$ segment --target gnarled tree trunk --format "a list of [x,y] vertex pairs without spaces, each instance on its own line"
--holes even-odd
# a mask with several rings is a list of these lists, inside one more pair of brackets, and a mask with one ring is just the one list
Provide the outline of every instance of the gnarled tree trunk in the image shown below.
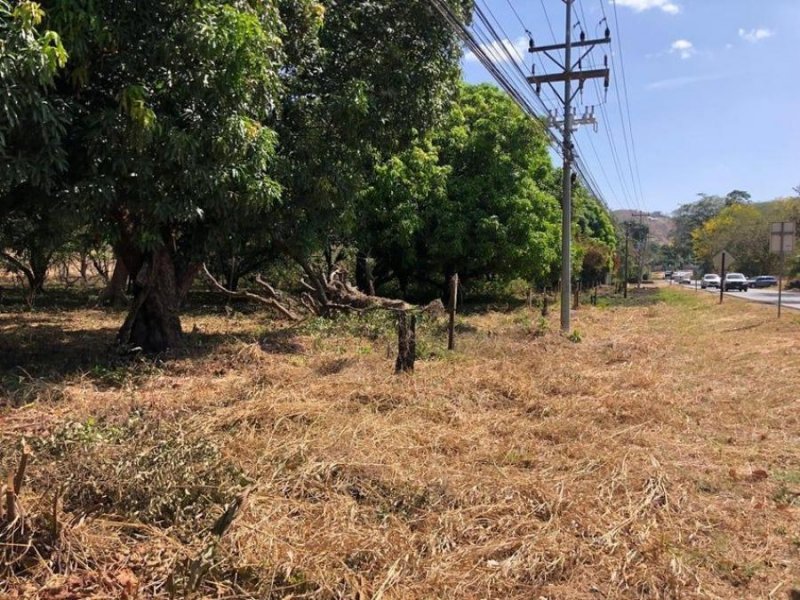
[[181,343],[182,333],[179,315],[180,306],[199,267],[193,266],[181,272],[177,269],[174,257],[165,246],[145,255],[134,282],[134,299],[126,320],[118,335],[118,342],[140,348],[146,352],[160,352],[177,346]]

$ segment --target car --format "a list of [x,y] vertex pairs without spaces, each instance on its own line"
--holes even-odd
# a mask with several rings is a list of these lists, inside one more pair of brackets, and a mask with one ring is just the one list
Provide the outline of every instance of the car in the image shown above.
[[721,283],[721,279],[719,275],[715,274],[707,274],[703,276],[700,284],[702,289],[710,288],[719,288]]
[[672,279],[680,285],[692,285],[692,271],[679,271],[674,273]]
[[755,277],[750,287],[758,288],[762,288],[774,286],[778,284],[777,278],[773,276],[759,276]]
[[667,280],[671,279],[673,275],[673,271],[671,270],[666,270],[664,274],[664,278]]
[[728,273],[725,277],[723,283],[724,290],[726,291],[739,290],[737,291],[747,292],[749,286],[747,280],[743,274],[739,273]]

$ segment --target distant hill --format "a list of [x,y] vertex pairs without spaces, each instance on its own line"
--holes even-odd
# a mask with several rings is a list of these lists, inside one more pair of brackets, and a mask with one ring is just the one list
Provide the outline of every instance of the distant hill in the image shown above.
[[[657,243],[663,245],[670,242],[670,238],[675,229],[675,225],[674,221],[671,217],[658,212],[652,213],[645,213],[644,222],[649,227],[652,240]],[[634,210],[616,210],[611,212],[615,219],[621,223],[627,221],[639,221],[639,216],[633,217]]]

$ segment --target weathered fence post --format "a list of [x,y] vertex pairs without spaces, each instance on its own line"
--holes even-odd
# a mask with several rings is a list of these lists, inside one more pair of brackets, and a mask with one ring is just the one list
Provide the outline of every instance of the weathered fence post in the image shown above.
[[549,313],[549,298],[547,294],[547,291],[545,289],[543,296],[543,301],[541,313],[542,317],[547,317]]
[[459,279],[458,274],[454,274],[450,281],[450,294],[448,308],[449,317],[448,334],[448,350],[452,351],[455,347],[455,320],[457,305]]
[[415,338],[416,318],[414,314],[409,315],[405,310],[398,313],[398,353],[395,371],[396,373],[407,372],[413,372],[416,355],[416,342]]

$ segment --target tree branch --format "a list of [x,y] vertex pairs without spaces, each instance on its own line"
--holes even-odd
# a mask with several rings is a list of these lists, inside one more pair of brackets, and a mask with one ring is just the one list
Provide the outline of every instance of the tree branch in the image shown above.
[[[276,310],[289,319],[293,321],[298,321],[301,319],[273,297],[269,298],[260,295],[245,291],[239,291],[235,292],[227,289],[218,281],[212,275],[205,264],[202,265],[202,270],[208,280],[216,290],[232,298],[247,299],[260,302]],[[267,283],[267,287],[274,293],[274,291]]]

